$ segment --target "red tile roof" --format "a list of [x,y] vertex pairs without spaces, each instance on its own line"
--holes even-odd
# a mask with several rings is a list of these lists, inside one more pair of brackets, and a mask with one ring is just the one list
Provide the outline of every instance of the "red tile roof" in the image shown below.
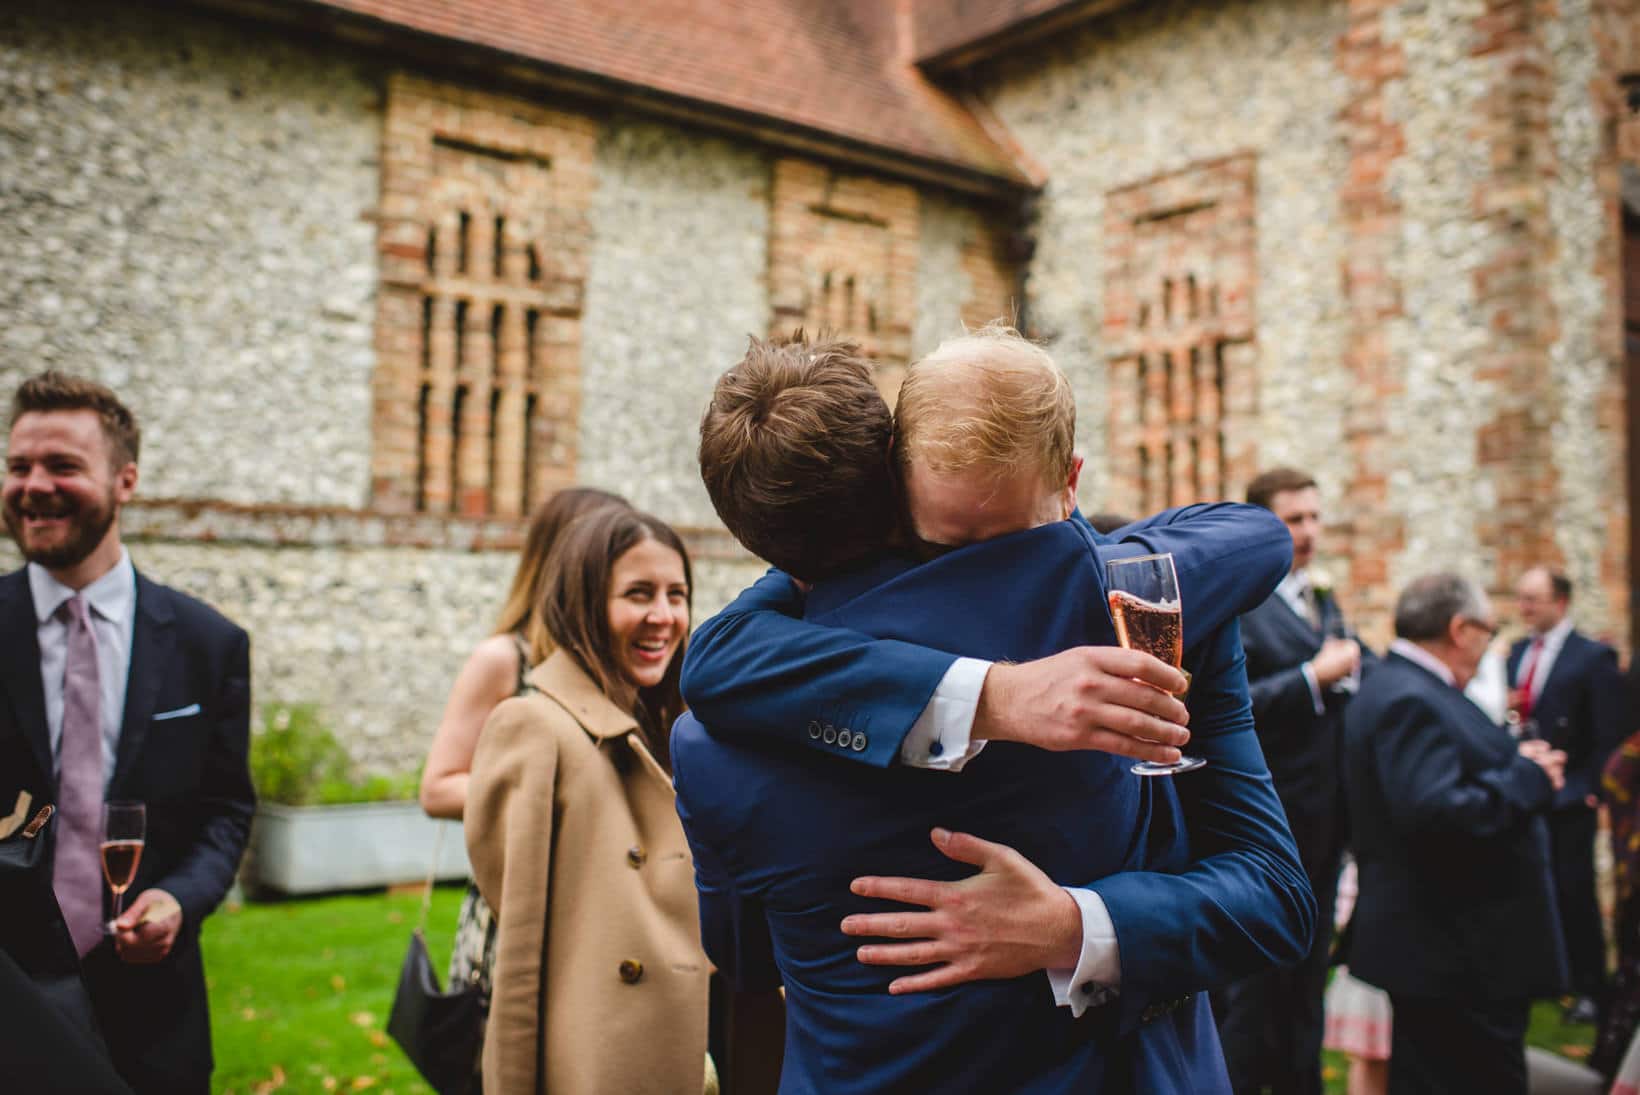
[[959,100],[918,71],[903,41],[895,0],[307,0],[311,5],[514,56],[518,60],[595,77],[789,127],[800,127],[899,156],[986,176],[1011,185],[1026,186],[1024,173]]
[[981,58],[1001,47],[1042,35],[1127,5],[1134,0],[914,0],[915,59],[920,63],[938,68],[952,67]]

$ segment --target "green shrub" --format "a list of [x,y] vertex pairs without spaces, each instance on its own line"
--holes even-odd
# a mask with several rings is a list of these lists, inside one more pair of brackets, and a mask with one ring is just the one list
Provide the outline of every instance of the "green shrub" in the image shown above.
[[362,779],[356,776],[354,763],[343,745],[323,722],[315,705],[271,703],[262,706],[251,737],[250,764],[254,784],[260,800],[287,805],[306,805],[415,800],[419,784],[419,772],[398,776],[373,775]]

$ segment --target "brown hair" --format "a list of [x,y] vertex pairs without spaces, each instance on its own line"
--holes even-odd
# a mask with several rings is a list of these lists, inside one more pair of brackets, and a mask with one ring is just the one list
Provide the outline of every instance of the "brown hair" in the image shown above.
[[670,773],[669,736],[672,723],[685,710],[678,683],[688,635],[679,645],[660,684],[650,688],[637,688],[617,666],[609,622],[610,583],[615,562],[636,544],[652,539],[676,551],[683,561],[684,575],[692,595],[692,571],[687,550],[675,530],[654,516],[627,507],[606,505],[585,515],[564,529],[548,560],[539,613],[555,645],[572,657],[615,705],[634,714],[647,747]]
[[92,380],[48,370],[25,380],[14,393],[9,424],[13,427],[24,414],[64,411],[91,410],[98,416],[102,431],[109,444],[112,466],[116,469],[137,461],[140,444],[140,430],[133,414],[108,387]]
[[1306,473],[1290,467],[1277,467],[1261,473],[1252,480],[1247,489],[1247,503],[1272,510],[1274,497],[1278,494],[1317,487],[1315,479]]
[[948,472],[977,468],[990,472],[1035,465],[1049,485],[1063,486],[1074,463],[1076,406],[1069,382],[1047,352],[1002,323],[942,342],[934,351],[911,366],[899,395],[895,415],[896,454],[902,473],[914,460],[935,471]]
[[893,427],[890,412],[873,379],[873,366],[852,342],[824,337],[810,344],[799,329],[788,342],[751,339],[743,360],[720,376],[702,421],[699,454],[702,477],[716,511],[730,532],[752,553],[799,578],[813,581],[885,548],[898,523],[898,501],[889,455]]
[[543,661],[552,650],[552,639],[538,610],[546,580],[548,560],[554,546],[566,528],[582,517],[606,506],[630,507],[625,498],[597,488],[577,487],[557,491],[540,505],[532,516],[512,582],[493,634],[521,633],[529,649],[529,662],[533,665]]

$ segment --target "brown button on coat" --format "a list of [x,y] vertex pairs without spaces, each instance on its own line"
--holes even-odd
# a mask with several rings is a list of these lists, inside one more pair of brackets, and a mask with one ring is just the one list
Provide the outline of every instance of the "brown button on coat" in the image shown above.
[[[633,716],[617,708],[568,654],[558,650],[528,676],[540,693],[508,699],[494,710],[480,734],[469,783],[463,826],[476,884],[498,916],[497,950],[483,1064],[485,1090],[500,1095],[701,1095],[707,1039],[707,963],[699,941],[698,911],[691,860],[667,774],[641,742]],[[628,853],[641,847],[644,861],[634,869]]]

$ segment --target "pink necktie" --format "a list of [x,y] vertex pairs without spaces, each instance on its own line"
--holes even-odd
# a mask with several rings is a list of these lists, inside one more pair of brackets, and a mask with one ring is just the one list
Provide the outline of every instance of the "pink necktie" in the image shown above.
[[1533,696],[1533,685],[1543,646],[1543,639],[1539,637],[1533,639],[1528,652],[1523,661],[1523,670],[1518,688],[1522,694],[1518,709],[1522,720],[1529,718],[1534,705]]
[[55,839],[53,888],[76,947],[83,957],[102,939],[103,882],[100,863],[104,770],[100,708],[101,703],[96,640],[85,599],[75,594],[58,611],[67,628],[58,786],[59,827]]

